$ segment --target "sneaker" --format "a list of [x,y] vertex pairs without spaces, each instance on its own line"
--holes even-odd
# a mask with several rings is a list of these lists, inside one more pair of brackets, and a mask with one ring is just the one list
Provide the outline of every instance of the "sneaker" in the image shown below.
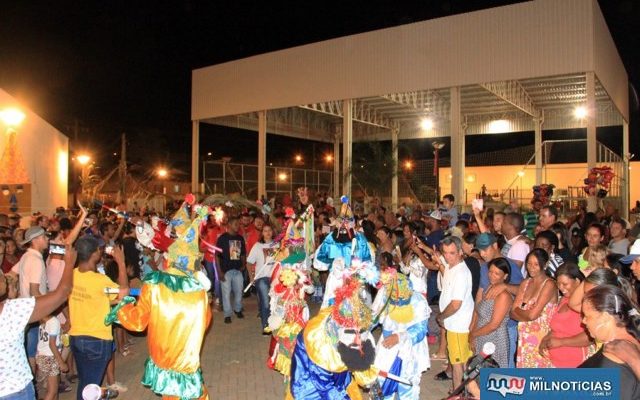
[[236,315],[238,319],[243,319],[244,317],[243,313],[241,312],[243,311],[238,311],[240,312],[235,312]]
[[231,322],[231,317],[225,317],[224,319],[224,323],[226,324],[230,324],[232,321]]
[[272,331],[270,327],[268,327],[268,326],[264,328],[262,332],[262,335],[267,336],[271,335]]
[[117,381],[112,384],[107,386],[108,389],[118,391],[116,392],[123,393],[128,391],[128,390],[127,386]]

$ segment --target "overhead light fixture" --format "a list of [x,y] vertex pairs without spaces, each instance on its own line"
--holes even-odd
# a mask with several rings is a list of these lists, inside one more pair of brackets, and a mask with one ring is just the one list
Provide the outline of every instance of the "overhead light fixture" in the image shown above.
[[281,181],[286,181],[287,177],[287,174],[282,172],[278,174],[278,179]]
[[574,109],[574,114],[575,118],[579,119],[583,119],[587,117],[588,114],[587,109],[587,108],[583,106],[579,106]]
[[16,188],[16,193],[19,194],[23,193],[24,190],[23,185],[17,185]]
[[510,122],[507,120],[502,119],[500,120],[494,120],[490,122],[487,129],[489,133],[506,133],[510,131]]
[[1,187],[2,193],[4,196],[8,196],[10,194],[10,190],[8,186],[6,185],[4,185]]
[[522,177],[526,174],[525,173],[524,171],[520,171],[516,174],[520,177]]
[[421,128],[424,130],[430,130],[432,129],[434,125],[433,121],[429,118],[423,118],[420,123]]

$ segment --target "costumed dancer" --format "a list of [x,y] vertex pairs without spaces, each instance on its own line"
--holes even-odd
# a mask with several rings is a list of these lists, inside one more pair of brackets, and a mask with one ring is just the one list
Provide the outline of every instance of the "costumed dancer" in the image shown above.
[[382,334],[377,345],[375,365],[378,369],[392,373],[409,381],[413,385],[407,385],[391,379],[378,378],[380,396],[385,399],[394,399],[396,394],[400,400],[408,399],[415,400],[419,399],[421,374],[430,367],[429,351],[427,342],[428,320],[431,310],[425,297],[413,290],[411,282],[406,276],[398,272],[393,268],[387,268],[381,273],[380,282],[380,287],[373,305],[373,311],[382,327]]
[[333,305],[321,309],[318,315],[311,319],[297,338],[291,362],[291,375],[289,389],[286,398],[300,400],[344,399],[361,400],[362,396],[359,386],[367,387],[374,383],[379,371],[374,367],[375,351],[370,329],[372,320],[371,311],[360,296],[362,284],[356,279],[350,279],[335,291],[335,300]]
[[[274,258],[278,260],[271,275],[270,300],[270,315],[268,319],[268,323],[273,335],[270,346],[267,366],[283,374],[285,383],[288,387],[291,358],[297,335],[304,327],[309,318],[309,310],[305,298],[305,294],[313,293],[313,286],[309,273],[310,260],[308,256],[313,250],[313,207],[309,206],[306,212],[302,214],[297,221],[292,213],[281,241],[281,246]],[[311,242],[307,240],[310,236]]]
[[190,195],[187,202],[195,212],[195,218],[191,221],[187,210],[182,208],[170,224],[180,233],[174,242],[163,232],[157,232],[153,240],[154,247],[162,251],[166,251],[164,271],[153,271],[145,277],[138,301],[128,296],[112,310],[105,323],[119,322],[126,329],[139,332],[147,330],[147,340],[149,353],[141,383],[165,399],[209,399],[202,377],[200,366],[200,353],[205,332],[211,320],[211,310],[208,303],[207,292],[210,287],[210,282],[203,271],[196,268],[200,265],[199,239],[200,225],[209,213],[207,206],[194,205],[194,197]]
[[[362,269],[372,265],[372,259],[367,239],[362,232],[356,232],[353,213],[349,205],[349,200],[347,196],[341,196],[342,207],[336,221],[336,226],[332,233],[326,236],[323,242],[317,249],[313,263],[314,268],[320,271],[330,271],[327,280],[322,304],[322,308],[332,305],[334,300],[334,291],[343,285],[344,278],[355,274],[354,268]],[[364,285],[361,290],[368,294]],[[370,294],[367,299],[370,304]],[[359,261],[354,263],[355,259]]]

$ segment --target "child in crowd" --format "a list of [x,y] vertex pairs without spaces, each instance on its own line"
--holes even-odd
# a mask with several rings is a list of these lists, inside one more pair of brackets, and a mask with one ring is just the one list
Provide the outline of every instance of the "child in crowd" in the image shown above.
[[[69,371],[67,365],[63,359],[61,352],[62,348],[61,331],[61,326],[59,321],[56,317],[49,315],[40,321],[39,334],[39,339],[37,347],[36,362],[38,371],[43,380],[46,378],[46,394],[43,400],[54,400],[58,399],[58,391],[60,379],[60,373]],[[66,386],[67,391],[71,391],[70,387]]]

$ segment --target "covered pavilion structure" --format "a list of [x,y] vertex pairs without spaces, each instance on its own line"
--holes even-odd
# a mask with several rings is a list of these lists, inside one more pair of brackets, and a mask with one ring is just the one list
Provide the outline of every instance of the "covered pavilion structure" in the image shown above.
[[[596,0],[536,0],[527,2],[389,28],[315,43],[194,70],[192,74],[192,191],[199,188],[199,147],[200,123],[213,124],[258,131],[258,195],[266,195],[266,133],[334,143],[334,195],[351,193],[352,144],[356,142],[390,140],[396,161],[398,140],[450,137],[452,192],[457,198],[464,198],[465,135],[535,131],[536,183],[543,183],[542,130],[585,128],[587,140],[587,164],[590,169],[598,163],[596,131],[597,127],[622,126],[622,174],[621,178],[622,215],[629,215],[629,131],[628,76]],[[392,204],[397,207],[398,177],[392,181]]]

